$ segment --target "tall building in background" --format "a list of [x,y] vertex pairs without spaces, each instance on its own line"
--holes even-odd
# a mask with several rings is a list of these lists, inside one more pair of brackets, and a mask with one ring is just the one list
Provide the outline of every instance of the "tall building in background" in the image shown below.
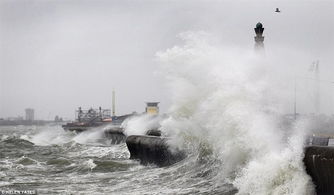
[[262,23],[258,22],[256,25],[256,28],[254,28],[256,35],[254,38],[255,42],[255,50],[259,52],[260,51],[261,53],[264,52],[264,38],[263,33],[264,29]]
[[33,121],[34,119],[34,109],[30,108],[26,108],[28,109],[25,109],[25,120],[29,121]]

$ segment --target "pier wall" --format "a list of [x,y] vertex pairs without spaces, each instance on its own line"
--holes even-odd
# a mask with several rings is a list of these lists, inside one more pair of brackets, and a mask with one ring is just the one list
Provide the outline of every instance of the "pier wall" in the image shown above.
[[132,135],[132,136],[127,137],[126,142],[128,148],[130,153],[130,159],[136,159],[140,160],[141,164],[155,164],[159,166],[167,166],[177,162],[185,158],[185,153],[176,149],[174,150],[171,149],[167,142],[168,138],[153,136]]
[[[151,130],[147,132],[147,135],[133,135],[126,137],[123,133],[123,128],[112,128],[105,131],[106,136],[112,139],[114,143],[126,142],[130,155],[130,159],[138,159],[141,164],[155,164],[159,166],[167,166],[175,163],[185,158],[186,156],[184,152],[176,149],[172,150],[170,145],[168,143],[169,137],[161,137],[161,132],[157,130]],[[317,194],[320,195],[334,194],[334,147],[327,146],[329,138],[313,137],[308,141],[310,145],[305,147],[305,155],[303,160],[308,174],[310,175],[316,187]]]
[[305,148],[305,153],[304,162],[306,169],[307,172],[311,177],[316,187],[317,194],[320,195],[334,194],[334,147],[322,146],[308,146],[306,147]]
[[111,144],[117,144],[124,143],[126,139],[126,137],[124,133],[123,134],[124,129],[122,128],[116,127],[112,127],[114,128],[106,129],[104,132],[105,136],[109,139],[111,140]]

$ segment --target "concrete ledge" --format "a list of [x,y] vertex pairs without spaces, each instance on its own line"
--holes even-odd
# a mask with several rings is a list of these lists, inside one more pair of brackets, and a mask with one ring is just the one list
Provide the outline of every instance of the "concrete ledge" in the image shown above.
[[130,159],[139,159],[141,163],[145,165],[151,163],[155,164],[159,166],[167,166],[175,163],[185,158],[185,153],[179,150],[173,151],[170,148],[167,142],[169,138],[164,138],[162,137],[152,136],[133,135],[126,138],[126,142],[128,149],[130,153]]
[[161,134],[162,134],[160,130],[154,129],[150,129],[152,130],[148,130],[146,133],[146,135],[153,136],[161,136]]
[[108,129],[104,131],[105,136],[109,139],[111,139],[111,144],[117,144],[124,143],[126,139],[126,137],[123,132],[123,129],[118,127],[115,127]]
[[334,147],[322,146],[307,146],[306,148],[305,146],[305,150],[304,165],[305,163],[307,173],[311,176],[313,181],[316,186],[316,190],[318,195],[321,194],[334,194]]

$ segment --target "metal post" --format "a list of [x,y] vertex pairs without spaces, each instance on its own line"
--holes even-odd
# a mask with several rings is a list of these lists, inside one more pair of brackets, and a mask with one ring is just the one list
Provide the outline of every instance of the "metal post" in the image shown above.
[[320,90],[319,73],[319,61],[315,61],[317,62],[314,62],[315,74],[315,80],[316,78],[315,87],[315,108],[316,114],[319,114],[320,110]]
[[294,82],[294,118],[296,121],[297,115],[297,101],[296,103],[297,97],[297,92],[296,81],[296,77],[295,75]]
[[115,116],[115,92],[113,88],[112,95],[112,116]]

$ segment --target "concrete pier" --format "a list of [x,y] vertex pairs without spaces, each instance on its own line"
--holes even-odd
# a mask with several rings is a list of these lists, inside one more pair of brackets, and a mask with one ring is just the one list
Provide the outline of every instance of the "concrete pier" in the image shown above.
[[305,150],[304,165],[305,163],[307,173],[311,176],[313,182],[316,186],[316,191],[318,195],[325,195],[334,194],[334,147],[322,146],[307,146],[306,148],[305,146]]
[[157,129],[150,129],[152,130],[148,130],[146,133],[146,135],[153,136],[158,136],[158,137],[162,135],[161,131]]
[[155,164],[159,166],[167,166],[175,163],[185,158],[185,153],[181,151],[177,150],[172,150],[168,144],[168,138],[153,136],[132,135],[132,136],[127,137],[126,142],[128,148],[131,155],[129,159],[136,159],[140,160],[140,163],[145,165],[148,164]]
[[[159,166],[167,166],[175,163],[185,158],[186,156],[184,152],[177,150],[171,150],[171,149],[168,143],[169,137],[161,137],[161,132],[154,130],[146,132],[148,135],[134,135],[130,136],[126,139],[126,143],[129,151],[131,155],[129,159],[136,159],[140,160],[141,164],[145,165],[150,163],[155,164]],[[334,194],[334,147],[327,146],[328,138],[323,138],[313,137],[311,140],[310,145],[305,147],[305,155],[303,160],[306,168],[307,173],[310,175],[316,187],[316,191],[318,195]]]
[[124,143],[126,139],[126,137],[123,132],[123,128],[117,127],[111,127],[113,128],[106,129],[104,132],[105,136],[111,140],[111,144],[117,144]]
[[[155,164],[161,167],[170,165],[184,159],[186,156],[185,152],[176,149],[172,149],[168,142],[170,138],[166,137],[163,137],[161,131],[156,129],[148,130],[145,135],[133,135],[126,137],[121,127],[113,127],[112,128],[105,130],[105,136],[111,139],[113,144],[117,144],[126,142],[130,155],[130,159],[138,159],[140,163],[145,165],[150,164]],[[316,191],[318,195],[334,194],[334,147],[328,146],[329,141],[329,137],[309,137],[305,144],[309,144],[305,148],[305,155],[303,160],[308,174],[310,175],[316,187]]]

